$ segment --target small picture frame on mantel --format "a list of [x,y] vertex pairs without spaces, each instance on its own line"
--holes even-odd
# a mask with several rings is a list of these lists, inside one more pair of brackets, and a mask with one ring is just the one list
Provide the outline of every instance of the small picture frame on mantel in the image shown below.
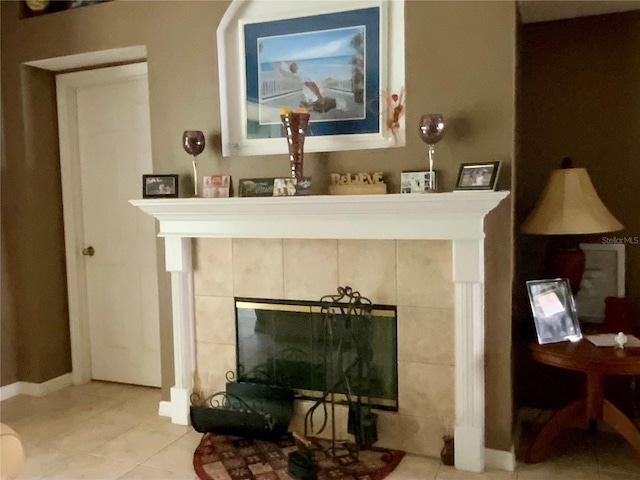
[[219,174],[205,175],[203,178],[202,198],[227,198],[231,196],[231,177],[226,175]]
[[460,167],[455,189],[456,191],[463,190],[495,190],[498,178],[500,162],[488,162],[486,163],[462,163]]
[[437,181],[438,177],[437,171],[435,169],[433,172],[427,171],[419,171],[401,172],[401,193],[424,193],[429,191],[430,180],[432,173],[434,177],[433,182],[433,187],[437,192],[438,185]]
[[178,198],[178,175],[176,174],[154,175],[156,174],[144,174],[142,184],[142,194],[144,199],[159,198]]

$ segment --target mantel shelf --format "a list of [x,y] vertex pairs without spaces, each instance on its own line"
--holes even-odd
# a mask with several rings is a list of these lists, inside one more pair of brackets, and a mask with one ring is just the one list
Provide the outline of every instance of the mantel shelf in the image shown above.
[[475,239],[484,237],[482,222],[486,214],[509,195],[508,191],[461,191],[435,194],[410,194],[274,197],[152,199],[130,200],[131,204],[160,221],[160,236],[197,237],[254,238],[413,239]]

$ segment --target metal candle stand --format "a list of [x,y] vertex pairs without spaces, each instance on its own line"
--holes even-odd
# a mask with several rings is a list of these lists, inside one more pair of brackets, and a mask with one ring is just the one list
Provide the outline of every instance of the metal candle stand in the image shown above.
[[435,113],[437,114],[426,114],[421,117],[419,123],[419,128],[421,139],[428,144],[429,174],[430,174],[429,183],[425,190],[430,193],[435,193],[437,190],[435,180],[434,160],[435,150],[434,145],[440,141],[444,132],[445,124],[442,114]]

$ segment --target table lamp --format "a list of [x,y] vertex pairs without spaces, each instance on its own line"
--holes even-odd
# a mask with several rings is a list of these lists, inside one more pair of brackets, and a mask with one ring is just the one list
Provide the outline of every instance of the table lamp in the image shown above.
[[564,158],[562,169],[554,170],[545,189],[533,210],[522,225],[521,231],[527,234],[550,235],[555,237],[557,247],[551,250],[549,258],[550,274],[556,277],[569,279],[573,295],[577,294],[585,267],[585,255],[579,246],[578,235],[593,234],[622,230],[624,226],[614,217],[600,199],[585,168],[571,168],[570,159]]

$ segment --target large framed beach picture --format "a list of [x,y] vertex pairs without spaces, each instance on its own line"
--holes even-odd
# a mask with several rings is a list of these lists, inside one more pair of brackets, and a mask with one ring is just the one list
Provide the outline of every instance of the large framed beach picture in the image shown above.
[[279,109],[283,106],[307,108],[312,113],[308,135],[328,135],[378,132],[379,90],[379,7],[291,19],[248,24],[244,26],[246,61],[246,109],[248,138],[281,138],[281,124]]
[[[235,0],[227,12],[218,30],[220,77],[221,118],[224,155],[250,155],[287,152],[280,116],[281,107],[306,108],[311,115],[305,143],[305,151],[329,151],[350,149],[379,148],[404,145],[404,119],[390,131],[389,120],[394,105],[389,100],[395,92],[400,94],[404,84],[404,33],[403,2],[386,0],[347,2],[326,1],[312,2],[268,2]],[[301,9],[291,11],[292,5]]]

